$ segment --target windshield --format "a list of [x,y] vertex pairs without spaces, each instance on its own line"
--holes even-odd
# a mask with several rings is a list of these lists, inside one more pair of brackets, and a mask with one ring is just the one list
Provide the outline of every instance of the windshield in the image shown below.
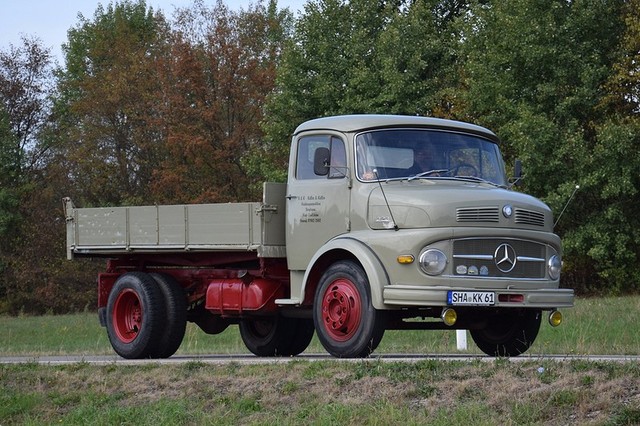
[[413,129],[394,129],[374,131],[360,134],[356,138],[357,178],[363,181],[398,179],[454,179],[480,181],[486,181],[503,187],[506,183],[504,166],[498,146],[489,140],[473,135],[437,130]]

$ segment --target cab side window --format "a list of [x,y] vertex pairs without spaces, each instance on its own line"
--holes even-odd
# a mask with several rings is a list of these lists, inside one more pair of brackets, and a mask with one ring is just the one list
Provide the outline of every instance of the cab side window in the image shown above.
[[336,137],[332,137],[330,150],[331,156],[331,161],[330,165],[329,178],[342,178],[347,176],[348,172],[347,165],[347,161],[345,147],[344,142],[340,139]]
[[[346,152],[344,142],[339,138],[328,135],[314,135],[300,138],[298,142],[298,146],[296,162],[296,178],[300,180],[315,179],[340,178],[347,176],[347,169]],[[314,172],[314,161],[316,149],[323,148],[330,151],[330,165],[328,174],[319,175]]]

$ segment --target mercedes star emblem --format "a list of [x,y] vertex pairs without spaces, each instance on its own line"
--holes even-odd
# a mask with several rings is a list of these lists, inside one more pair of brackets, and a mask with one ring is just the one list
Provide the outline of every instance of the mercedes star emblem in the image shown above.
[[494,256],[495,263],[497,267],[501,272],[505,273],[509,273],[515,268],[517,259],[516,253],[513,247],[507,243],[503,243],[497,247]]

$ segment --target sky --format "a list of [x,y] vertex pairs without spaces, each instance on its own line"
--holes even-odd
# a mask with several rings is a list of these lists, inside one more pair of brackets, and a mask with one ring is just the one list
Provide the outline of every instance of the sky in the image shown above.
[[[60,46],[67,41],[67,31],[79,22],[78,17],[79,12],[90,21],[99,3],[106,7],[113,0],[25,0],[21,1],[11,0],[0,0],[0,50],[7,51],[10,45],[21,46],[21,35],[34,36],[40,39],[44,47],[50,48],[55,60],[61,65],[63,61]],[[175,9],[181,7],[186,7],[192,4],[192,0],[146,0],[147,5],[156,10],[162,10],[165,16],[170,19]],[[303,10],[305,0],[277,0],[280,8],[288,7],[295,13]],[[224,0],[227,5],[234,9],[245,8],[255,0]],[[213,5],[216,0],[205,0],[206,4]]]

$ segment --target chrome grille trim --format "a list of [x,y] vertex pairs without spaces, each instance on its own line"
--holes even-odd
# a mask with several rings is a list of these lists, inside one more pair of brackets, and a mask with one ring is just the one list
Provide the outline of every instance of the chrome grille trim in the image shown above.
[[539,212],[520,208],[515,208],[515,223],[518,224],[537,226],[543,227],[545,223],[545,217],[544,213]]
[[493,260],[495,256],[491,255],[459,255],[453,254],[453,258],[459,259],[478,260]]
[[[453,277],[462,278],[516,279],[540,280],[546,278],[546,267],[547,245],[533,241],[508,238],[463,238],[453,240],[452,267]],[[512,247],[516,255],[513,269],[506,272],[501,271],[496,262],[496,251],[499,246],[504,246],[505,243]],[[478,275],[456,274],[456,269],[458,265],[475,266],[479,269],[484,267],[488,271],[487,275]]]
[[517,256],[517,261],[528,262],[545,262],[545,260],[544,258],[540,258],[523,256]]
[[474,208],[458,208],[456,211],[456,218],[457,222],[488,222],[495,223],[499,222],[499,207],[476,207]]

